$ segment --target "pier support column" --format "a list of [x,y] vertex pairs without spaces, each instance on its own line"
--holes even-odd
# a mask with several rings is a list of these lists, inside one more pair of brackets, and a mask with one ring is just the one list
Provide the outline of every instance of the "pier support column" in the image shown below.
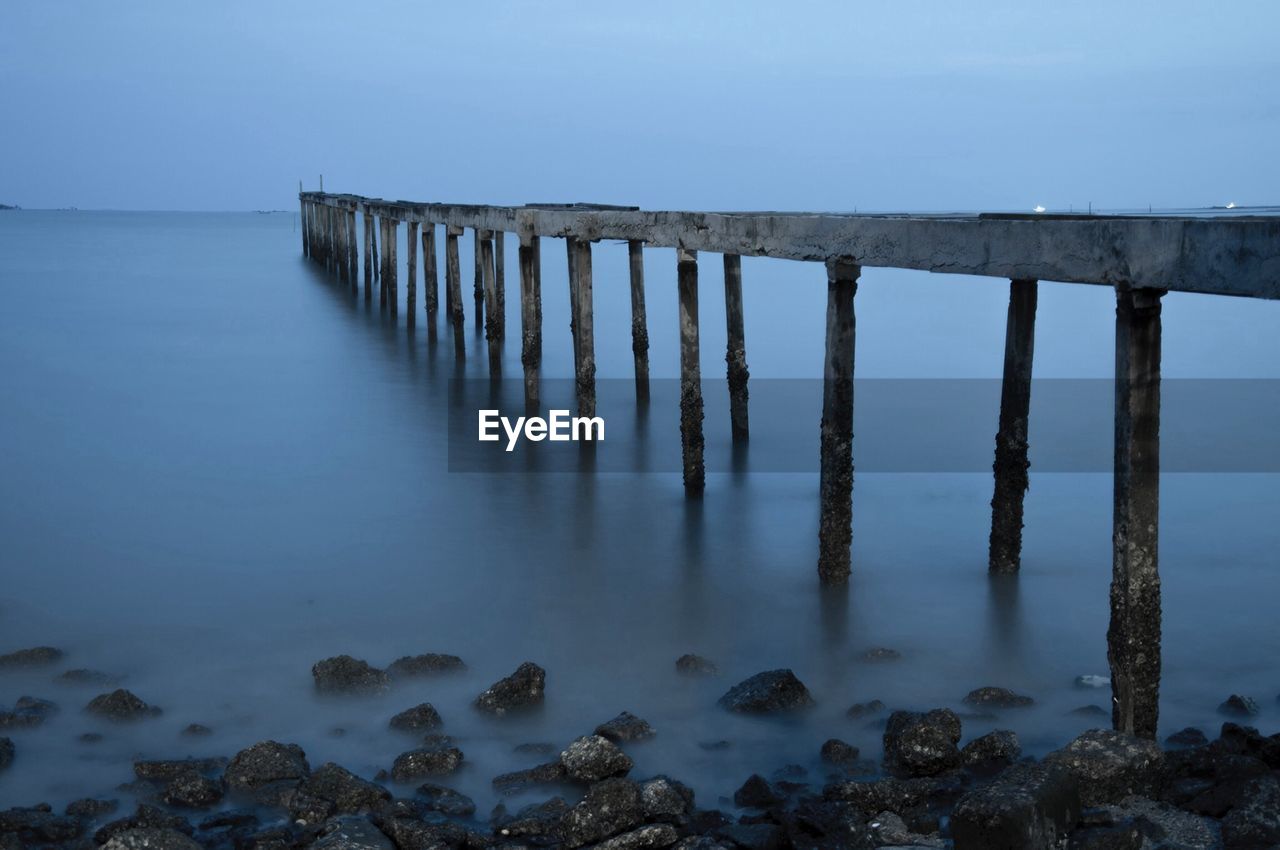
[[827,260],[828,290],[823,407],[821,426],[819,548],[818,573],[822,584],[842,584],[847,583],[851,567],[853,461],[852,457],[855,329],[854,299],[861,268],[851,257]]
[[705,484],[703,421],[704,417],[700,378],[698,310],[698,272],[696,251],[677,247],[680,342],[681,397],[680,402],[683,481],[687,495],[696,496],[703,492]]
[[407,234],[407,315],[411,323],[416,315],[417,275],[418,222],[406,222]]
[[576,245],[576,237],[570,236],[566,238],[566,246],[570,307],[570,319],[571,349],[573,354],[575,375],[577,374],[579,352],[577,328],[577,315],[578,311],[577,298],[578,285],[577,280],[577,265],[578,253]]
[[333,226],[337,245],[336,260],[336,272],[339,280],[343,283],[349,283],[348,275],[349,271],[346,220],[345,209],[333,208]]
[[397,256],[398,242],[397,233],[399,224],[397,220],[386,218],[386,235],[384,241],[384,253],[386,257],[386,285],[388,304],[393,315],[398,313],[398,267]]
[[500,230],[493,233],[493,250],[496,300],[493,313],[496,320],[496,327],[499,341],[505,338],[505,233]]
[[364,267],[364,297],[367,302],[371,300],[372,292],[374,261],[373,256],[375,252],[373,240],[373,217],[366,211],[363,215]]
[[458,238],[463,232],[463,228],[452,225],[446,225],[446,307],[451,323],[459,333],[464,322],[464,313],[460,285],[460,264]]
[[320,205],[322,260],[327,271],[331,266],[331,235],[329,209],[328,205]]
[[374,216],[374,226],[371,232],[374,281],[381,286],[381,277],[382,267],[381,254],[379,248],[380,237],[379,236],[379,230],[381,227],[381,219]]
[[501,343],[497,328],[497,301],[496,278],[494,266],[494,244],[492,231],[482,231],[477,234],[481,246],[480,259],[485,300],[485,337],[488,345],[489,370],[492,378],[501,375]]
[[299,228],[301,232],[302,244],[302,252],[304,257],[309,257],[309,242],[307,228],[307,206],[305,200],[300,198],[300,207]]
[[726,365],[729,392],[732,435],[734,441],[747,440],[749,435],[748,399],[749,370],[746,363],[741,278],[741,261],[739,255],[723,255],[727,333]]
[[519,262],[522,342],[521,355],[524,377],[526,403],[536,409],[540,393],[539,382],[539,371],[542,353],[540,277],[537,266],[539,262],[539,237],[531,236],[521,240],[519,247]]
[[1034,338],[1034,331],[1038,283],[1034,280],[1016,279],[1011,281],[1007,320],[999,421],[994,460],[994,493],[991,501],[992,517],[989,545],[989,571],[993,573],[1013,573],[1019,571],[1022,540],[1024,497],[1029,486],[1028,429]]
[[355,209],[345,211],[345,217],[349,249],[348,268],[348,278],[353,288],[359,290],[359,256]]
[[429,316],[434,316],[438,310],[438,277],[435,235],[436,227],[435,222],[424,222],[422,226],[423,276],[425,308]]
[[630,240],[628,244],[632,322],[632,343],[637,401],[647,401],[649,397],[649,375],[647,319],[645,302],[644,277],[643,243],[637,240]]
[[375,244],[375,250],[379,251],[378,255],[379,300],[381,306],[385,307],[387,303],[387,285],[388,281],[387,262],[387,222],[385,216],[378,216],[378,239],[380,246]]
[[1111,671],[1113,728],[1151,740],[1156,736],[1161,665],[1161,589],[1158,568],[1160,375],[1161,352],[1161,290],[1117,288],[1113,537],[1113,573],[1110,594],[1111,613],[1108,634],[1108,659]]
[[587,239],[577,239],[576,244],[575,277],[577,282],[575,303],[576,343],[576,390],[578,415],[590,417],[595,416],[597,399],[596,388],[596,370],[594,346],[593,315],[592,242]]
[[479,229],[473,229],[474,257],[474,269],[473,294],[476,328],[480,329],[483,325],[485,315],[484,302],[484,283],[483,260],[482,256],[484,239]]

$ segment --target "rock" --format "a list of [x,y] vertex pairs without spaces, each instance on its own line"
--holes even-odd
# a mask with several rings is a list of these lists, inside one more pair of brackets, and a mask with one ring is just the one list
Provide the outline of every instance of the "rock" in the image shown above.
[[896,650],[885,647],[872,647],[863,652],[858,658],[862,661],[872,663],[880,663],[901,660],[901,653]]
[[1249,697],[1233,694],[1218,706],[1219,713],[1229,716],[1238,717],[1254,717],[1260,712],[1257,703]]
[[961,760],[957,744],[961,736],[961,723],[956,714],[948,709],[936,709],[923,714],[905,711],[895,711],[891,715],[883,737],[886,767],[893,773],[910,777],[931,776],[960,766]]
[[673,850],[729,850],[729,846],[720,842],[708,835],[696,835],[686,837],[681,839],[673,846]]
[[633,761],[611,741],[600,735],[580,737],[570,744],[559,756],[568,777],[581,782],[595,782],[609,777],[625,775],[633,766]]
[[1074,683],[1077,688],[1088,689],[1097,689],[1110,687],[1112,681],[1109,677],[1093,674],[1085,674],[1076,677]]
[[441,785],[427,783],[419,786],[416,793],[425,801],[428,810],[438,812],[447,816],[463,818],[472,816],[476,810],[476,805],[472,799],[459,792]]
[[877,846],[886,846],[918,848],[940,848],[946,846],[946,842],[941,839],[923,835],[910,830],[902,817],[893,812],[885,811],[876,815],[868,824],[875,834]]
[[0,737],[0,772],[6,770],[14,761],[16,750],[12,740],[6,737]]
[[727,840],[733,844],[746,850],[783,850],[786,842],[786,835],[782,828],[774,823],[740,823],[722,827],[715,832],[716,836]]
[[387,668],[387,673],[396,678],[406,678],[428,676],[444,673],[461,671],[466,669],[466,665],[461,658],[455,655],[431,653],[421,655],[400,657]]
[[735,805],[742,808],[751,808],[766,809],[779,805],[786,797],[777,790],[762,776],[758,774],[752,774],[734,794],[733,800]]
[[342,655],[321,660],[312,666],[312,673],[316,690],[321,693],[330,694],[367,695],[385,692],[389,686],[390,678],[386,672],[373,667],[364,661],[347,655]]
[[[1102,849],[1123,846],[1146,847],[1158,846],[1162,850],[1212,850],[1221,846],[1217,825],[1207,818],[1179,810],[1169,805],[1139,797],[1129,797],[1121,804],[1086,811],[1083,824],[1100,826],[1098,830],[1079,830],[1072,835],[1072,850],[1076,850],[1077,846]],[[1137,844],[1125,844],[1133,840],[1131,831],[1136,831],[1139,839]]]
[[391,793],[381,786],[357,776],[336,763],[329,762],[312,771],[301,787],[309,794],[330,803],[337,814],[355,814],[373,810],[379,803],[391,799]]
[[395,850],[393,843],[381,830],[367,820],[360,818],[344,818],[330,822],[325,831],[313,846],[318,850]]
[[139,804],[133,815],[104,824],[94,835],[94,841],[99,844],[106,844],[115,836],[129,830],[163,830],[174,831],[190,836],[194,831],[186,819],[177,815],[171,815],[157,807],[144,804]]
[[643,782],[640,787],[641,801],[645,821],[649,823],[664,823],[680,826],[685,825],[694,809],[694,793],[689,787],[666,776],[658,776]]
[[455,747],[428,747],[403,753],[395,759],[390,775],[396,782],[406,782],[427,777],[445,775],[455,772],[463,763],[463,752]]
[[160,709],[149,705],[131,692],[124,689],[118,689],[110,693],[99,695],[88,703],[85,710],[90,713],[99,716],[112,722],[128,722],[161,714]]
[[1077,780],[1064,769],[1042,764],[1018,764],[1005,771],[989,784],[976,788],[960,797],[951,815],[951,828],[955,850],[1051,850],[1058,847],[1081,817],[1081,799]]
[[820,759],[827,763],[839,766],[849,766],[855,764],[861,755],[859,749],[839,739],[832,738],[824,742],[820,749]]
[[719,672],[717,665],[711,660],[697,654],[685,654],[678,658],[675,663],[676,671],[682,675],[696,677],[718,676]]
[[102,850],[201,850],[200,845],[187,835],[173,829],[145,828],[139,828],[120,831],[104,844]]
[[0,670],[5,670],[52,665],[64,657],[63,650],[47,646],[39,646],[0,655]]
[[961,750],[961,761],[964,766],[984,772],[1001,769],[1016,762],[1021,755],[1020,743],[1016,734],[1008,730],[997,730],[968,742]]
[[531,742],[517,745],[513,749],[513,753],[520,755],[533,755],[544,756],[556,753],[557,748],[554,744],[547,742]]
[[858,719],[883,712],[886,709],[884,703],[879,700],[874,700],[864,703],[856,703],[847,710],[846,715],[851,718]]
[[15,702],[14,713],[35,716],[46,720],[57,713],[59,709],[56,703],[44,699],[23,695]]
[[74,686],[115,687],[121,682],[121,677],[90,669],[82,668],[76,668],[65,671],[52,680],[58,684]]
[[606,840],[596,845],[596,850],[654,850],[667,847],[675,843],[679,837],[676,831],[672,826],[664,824],[658,824],[641,827]]
[[541,839],[547,842],[558,841],[561,835],[562,822],[570,807],[561,797],[554,797],[542,803],[527,805],[512,815],[507,814],[505,807],[500,804],[494,811],[491,817],[491,822],[495,833],[506,838],[530,838]]
[[1089,718],[1110,719],[1111,715],[1107,710],[1100,706],[1095,704],[1087,704],[1068,711],[1068,715]]
[[963,702],[972,706],[984,708],[1009,708],[1026,707],[1034,704],[1034,700],[1030,697],[1018,694],[1011,690],[1004,688],[987,686],[975,689],[964,697]]
[[64,811],[65,815],[84,821],[92,821],[114,812],[118,809],[119,801],[114,799],[104,799],[82,798],[67,804]]
[[901,814],[914,810],[932,802],[952,796],[951,786],[934,777],[902,779],[892,777],[878,780],[841,782],[830,785],[823,789],[823,798],[828,801],[848,802],[867,817],[886,810]]
[[1112,730],[1093,729],[1085,732],[1065,747],[1051,753],[1044,760],[1044,764],[1057,766],[1069,772],[1079,784],[1082,803],[1087,806],[1115,803],[1129,795],[1152,796],[1159,785],[1163,766],[1163,753],[1157,743]]
[[1280,784],[1274,776],[1265,776],[1251,781],[1242,790],[1241,798],[1222,821],[1222,837],[1225,848],[1262,848],[1280,845]]
[[273,741],[264,741],[242,750],[233,757],[224,772],[223,778],[228,787],[234,790],[252,791],[276,782],[300,783],[311,773],[304,751],[296,744],[284,744]]
[[593,733],[615,742],[624,741],[637,741],[644,740],[654,737],[656,733],[648,722],[624,710],[614,718],[596,727]]
[[74,817],[54,815],[48,803],[28,808],[13,808],[0,811],[0,837],[10,834],[18,837],[20,847],[36,846],[46,843],[67,842],[79,837],[83,831],[84,827],[80,820]]
[[167,781],[173,778],[190,773],[205,774],[213,774],[225,769],[228,761],[224,758],[188,758],[172,760],[141,760],[133,762],[134,775],[140,780],[155,781]]
[[401,712],[392,717],[389,722],[390,728],[402,731],[416,731],[434,729],[442,726],[442,719],[434,707],[429,703],[424,703]]
[[732,712],[759,714],[791,711],[812,706],[814,701],[804,684],[787,668],[758,673],[734,686],[719,699],[718,705]]
[[563,764],[559,760],[526,769],[502,774],[492,780],[493,787],[504,794],[513,794],[526,790],[531,787],[562,782],[567,779],[567,773]]
[[599,782],[591,786],[582,800],[566,812],[560,822],[564,845],[569,848],[575,848],[605,840],[639,826],[644,820],[639,785],[626,779],[614,778]]
[[474,706],[483,712],[497,716],[502,716],[512,711],[530,708],[539,705],[543,702],[545,689],[545,670],[533,662],[524,662],[510,675],[494,683],[474,700]]
[[1187,727],[1170,735],[1165,739],[1165,743],[1171,746],[1178,747],[1198,747],[1206,745],[1208,742],[1207,736],[1200,730],[1194,727]]
[[171,778],[161,793],[161,801],[168,805],[180,808],[198,809],[209,808],[221,802],[224,795],[223,786],[221,782],[203,776],[192,769]]

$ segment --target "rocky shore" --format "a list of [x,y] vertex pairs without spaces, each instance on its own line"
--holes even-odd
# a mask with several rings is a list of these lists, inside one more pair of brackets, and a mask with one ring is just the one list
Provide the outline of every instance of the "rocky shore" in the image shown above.
[[[1094,728],[1038,760],[1023,755],[1017,735],[1005,729],[966,739],[962,717],[951,709],[896,711],[874,702],[852,706],[849,717],[883,725],[883,752],[867,753],[836,737],[821,745],[822,776],[793,765],[745,778],[731,800],[701,801],[677,777],[634,775],[633,750],[660,733],[645,720],[626,711],[559,745],[531,742],[516,748],[535,765],[491,778],[496,793],[536,799],[526,805],[500,803],[487,814],[448,782],[467,760],[434,706],[425,702],[394,715],[390,726],[418,740],[375,776],[359,776],[336,763],[312,764],[301,746],[285,741],[263,741],[223,757],[137,760],[113,795],[77,800],[58,812],[48,805],[0,810],[0,850],[34,847],[181,850],[204,847],[231,850],[478,850],[521,847],[572,850],[823,850],[827,848],[1214,848],[1280,847],[1280,733],[1269,737],[1242,723],[1258,710],[1252,700],[1234,695],[1218,708],[1230,717],[1213,740],[1197,729],[1185,729],[1158,743]],[[311,669],[317,693],[342,695],[384,693],[400,678],[439,675],[465,667],[457,656],[431,654],[401,658],[383,670],[347,655],[321,660]],[[761,672],[725,690],[718,709],[753,716],[805,711],[815,700],[798,676],[786,669]],[[472,709],[494,718],[540,709],[546,689],[546,671],[527,661],[475,697]],[[104,689],[78,709],[111,723],[145,723],[162,712],[103,673],[71,668],[55,677]],[[31,734],[62,709],[49,699],[23,695],[11,709],[0,709],[0,772],[23,770],[21,735]],[[1028,705],[1032,698],[999,687],[981,687],[962,701],[976,712],[996,714]],[[49,646],[0,655],[0,671],[59,666],[64,654]],[[687,655],[676,661],[673,675],[716,676],[712,660]],[[183,734],[199,737],[211,731],[194,723]],[[120,795],[139,802],[131,811],[122,806]]]

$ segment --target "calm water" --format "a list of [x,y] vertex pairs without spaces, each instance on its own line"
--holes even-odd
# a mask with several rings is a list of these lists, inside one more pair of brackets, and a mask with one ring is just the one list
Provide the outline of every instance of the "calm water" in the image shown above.
[[[801,762],[820,776],[818,743],[838,735],[879,756],[878,731],[843,717],[850,703],[876,698],[900,707],[954,706],[977,685],[1004,684],[1037,697],[1037,707],[991,722],[967,721],[966,738],[998,725],[1018,730],[1028,750],[1042,752],[1091,724],[1064,712],[1110,695],[1073,689],[1075,675],[1104,672],[1112,482],[1107,474],[1035,474],[1028,500],[1024,573],[1016,581],[990,582],[985,571],[989,475],[860,474],[855,485],[854,580],[848,592],[824,597],[815,586],[816,474],[712,475],[702,503],[685,502],[678,473],[508,476],[448,472],[448,380],[487,376],[484,347],[471,322],[471,246],[461,250],[468,313],[465,363],[455,361],[450,331],[388,318],[302,259],[294,214],[0,213],[0,651],[47,643],[67,649],[66,664],[124,674],[126,687],[164,710],[162,718],[106,732],[96,746],[75,739],[98,726],[78,710],[94,693],[52,684],[53,671],[0,675],[0,704],[26,693],[59,701],[64,711],[40,729],[13,733],[19,759],[0,779],[0,804],[59,803],[131,780],[131,758],[226,753],[269,737],[301,743],[314,765],[330,759],[370,776],[414,743],[385,730],[389,715],[429,699],[466,753],[467,767],[450,782],[488,808],[492,775],[531,763],[510,753],[522,741],[566,742],[625,709],[651,720],[659,737],[631,749],[639,776],[664,771],[693,783],[705,805],[730,792],[750,773]],[[1166,475],[1162,497],[1162,566],[1165,592],[1163,730],[1219,723],[1214,706],[1233,691],[1258,698],[1265,732],[1277,727],[1280,481],[1273,475]],[[999,373],[1007,290],[1001,282],[870,269],[859,290],[858,372],[877,377],[996,377]],[[1185,377],[1280,377],[1280,305],[1173,295],[1165,300],[1166,375]],[[813,378],[820,373],[825,284],[820,266],[750,259],[743,263],[749,364],[757,378]],[[1112,368],[1113,297],[1102,287],[1042,286],[1036,375],[1105,378]],[[311,692],[310,664],[346,652],[378,664],[425,651],[459,653],[471,666],[465,675],[399,686],[379,700],[318,700]],[[792,666],[819,700],[815,711],[784,724],[726,716],[713,702],[734,680],[776,666]],[[602,377],[627,378],[631,363],[625,248],[604,244],[595,251],[597,352]],[[476,717],[469,698],[528,658],[549,669],[545,711],[498,722]],[[674,255],[658,249],[647,254],[654,375],[676,375]],[[545,375],[571,375],[564,251],[553,241],[544,246]],[[703,258],[703,373],[722,375],[724,334],[717,257]],[[509,241],[507,375],[519,375],[515,247]],[[674,658],[692,650],[719,661],[722,679],[690,682],[673,674]],[[708,457],[730,456],[727,418],[708,415]],[[641,429],[670,440],[678,412],[655,404]],[[872,666],[855,659],[874,644],[900,649],[902,662]],[[215,736],[193,742],[177,735],[191,721],[213,726]],[[819,409],[786,412],[811,425],[815,451]],[[709,752],[697,743],[724,739],[734,746]]]

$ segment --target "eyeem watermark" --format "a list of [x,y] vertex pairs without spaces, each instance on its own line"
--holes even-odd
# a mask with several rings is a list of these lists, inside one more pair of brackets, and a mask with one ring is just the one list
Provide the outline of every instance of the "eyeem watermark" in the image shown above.
[[545,439],[555,442],[580,441],[603,441],[605,425],[602,417],[571,416],[568,410],[553,409],[549,411],[549,419],[537,416],[518,417],[513,421],[495,409],[480,409],[478,413],[478,439],[482,442],[498,442],[501,438],[500,430],[505,433],[507,444],[504,451],[512,452],[522,437],[534,442],[539,442]]

